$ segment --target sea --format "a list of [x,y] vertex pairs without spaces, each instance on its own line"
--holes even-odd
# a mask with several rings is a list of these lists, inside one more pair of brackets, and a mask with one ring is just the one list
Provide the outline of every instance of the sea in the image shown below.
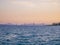
[[38,26],[40,25],[36,26],[32,25],[33,26],[25,25],[0,25],[0,45],[60,45],[60,26],[48,26],[44,25],[46,26],[42,25],[44,26]]

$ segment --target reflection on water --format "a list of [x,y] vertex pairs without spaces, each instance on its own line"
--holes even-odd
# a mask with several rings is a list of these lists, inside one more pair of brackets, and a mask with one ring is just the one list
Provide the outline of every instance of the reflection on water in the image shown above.
[[60,45],[60,26],[0,26],[0,45]]

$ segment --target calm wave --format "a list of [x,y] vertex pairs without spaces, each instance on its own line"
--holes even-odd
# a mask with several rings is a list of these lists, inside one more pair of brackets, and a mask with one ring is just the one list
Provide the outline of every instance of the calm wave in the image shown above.
[[9,25],[11,26],[7,25],[0,25],[0,45],[60,45],[60,26],[17,26]]

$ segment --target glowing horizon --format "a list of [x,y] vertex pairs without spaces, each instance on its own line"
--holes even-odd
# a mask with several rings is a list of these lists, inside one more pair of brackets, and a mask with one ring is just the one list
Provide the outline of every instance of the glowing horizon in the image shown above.
[[25,24],[23,23],[28,24],[33,23],[38,24],[43,23],[48,24],[56,22],[60,22],[60,0],[0,0],[0,23],[8,23],[21,24]]

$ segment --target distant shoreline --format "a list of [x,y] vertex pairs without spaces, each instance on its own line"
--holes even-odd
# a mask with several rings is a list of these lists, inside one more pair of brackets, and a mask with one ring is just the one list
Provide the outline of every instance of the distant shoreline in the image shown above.
[[60,22],[57,23],[53,22],[55,23],[47,24],[42,23],[38,24],[33,23],[27,24],[18,24],[6,23],[7,24],[0,23],[0,25],[10,25],[21,26],[60,26]]

